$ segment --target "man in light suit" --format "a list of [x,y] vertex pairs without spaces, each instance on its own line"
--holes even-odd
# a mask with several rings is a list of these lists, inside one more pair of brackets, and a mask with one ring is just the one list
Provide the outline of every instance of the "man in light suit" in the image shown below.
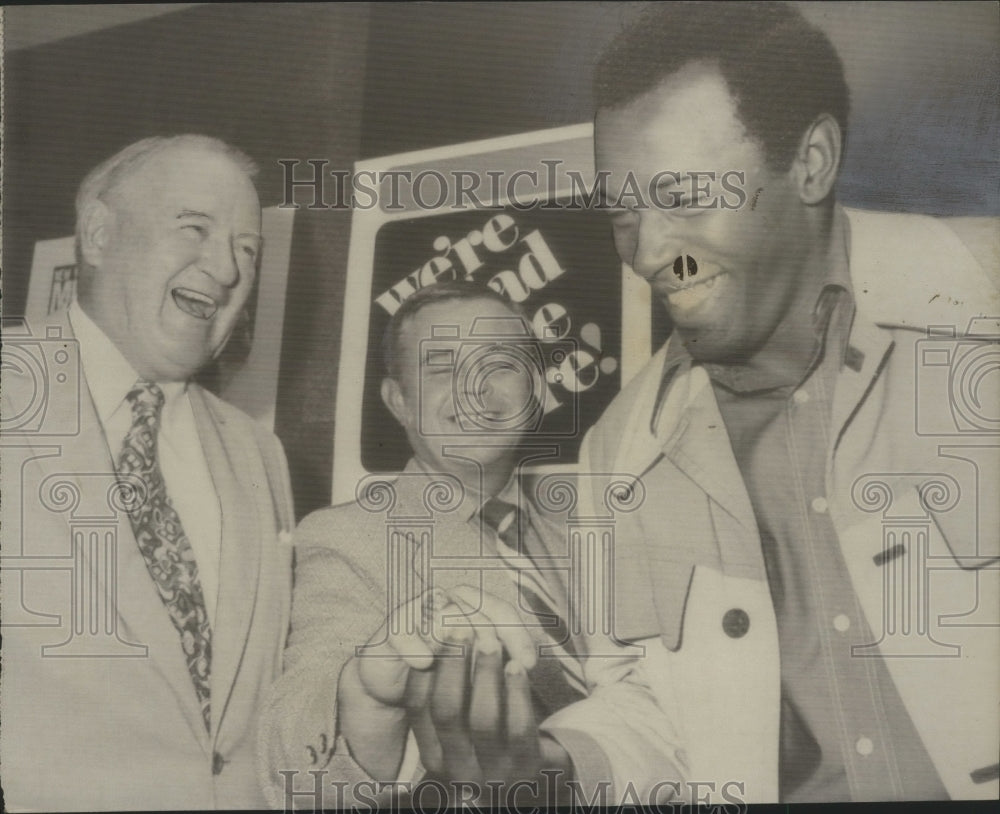
[[5,804],[11,810],[191,809],[260,807],[263,801],[251,767],[257,710],[262,694],[279,673],[290,608],[292,503],[285,456],[276,437],[190,380],[222,350],[252,290],[261,252],[260,209],[249,157],[212,137],[188,135],[145,139],[122,150],[88,174],[77,195],[78,298],[65,313],[55,314],[31,336],[6,337],[3,385],[3,594],[2,755]]
[[[428,769],[441,785],[409,802],[418,807],[457,791],[452,782],[466,783],[472,799],[489,803],[486,782],[538,781],[541,767],[559,768],[563,752],[551,738],[538,737],[534,722],[585,693],[565,625],[564,581],[545,560],[565,554],[565,529],[530,502],[520,488],[520,464],[553,452],[530,447],[530,431],[541,414],[542,373],[525,318],[510,301],[475,282],[441,282],[413,294],[392,317],[383,345],[387,369],[381,398],[405,430],[414,455],[399,475],[367,477],[357,485],[357,501],[321,510],[304,519],[295,533],[296,577],[286,673],[273,687],[261,719],[261,774],[273,807],[335,807],[386,803],[395,780],[411,785]],[[543,785],[510,790],[491,804],[512,806],[528,799],[530,790],[544,797]],[[424,627],[419,620],[450,615],[451,627]]]
[[[554,732],[588,729],[606,757],[596,774],[636,786],[643,800],[663,790],[687,798],[754,802],[986,798],[998,797],[1000,636],[997,406],[1000,400],[996,225],[846,210],[836,204],[834,192],[847,125],[848,97],[840,61],[827,37],[785,4],[712,4],[658,6],[618,37],[600,63],[595,81],[597,169],[606,172],[615,244],[623,262],[648,282],[670,316],[674,333],[611,405],[584,442],[580,468],[593,473],[623,473],[640,482],[646,501],[615,525],[616,635],[645,652],[587,662],[591,697],[546,722]],[[730,171],[741,173],[744,195],[727,206],[713,183]],[[627,179],[651,195],[642,206],[628,190]],[[973,238],[991,236],[992,249]]]

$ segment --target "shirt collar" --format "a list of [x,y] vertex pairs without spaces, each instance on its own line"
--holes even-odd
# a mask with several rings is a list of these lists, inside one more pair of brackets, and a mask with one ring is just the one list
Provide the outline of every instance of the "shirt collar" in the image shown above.
[[[797,385],[803,379],[803,369],[811,371],[822,354],[831,318],[839,304],[844,303],[840,313],[846,324],[841,338],[844,344],[842,349],[849,359],[850,353],[847,343],[855,308],[849,265],[850,227],[845,213],[838,205],[834,211],[825,265],[826,274],[811,315],[817,342],[806,356],[793,345],[786,345],[789,353],[772,353],[765,361],[764,367],[751,369],[740,364],[730,365],[704,364],[712,381],[737,392],[750,392]],[[686,346],[674,336],[668,344],[664,361],[663,376],[654,406],[653,417],[657,416],[671,381],[682,363],[692,361]]]
[[[75,299],[68,308],[68,316],[74,336],[78,343],[83,372],[101,424],[105,426],[120,407],[128,394],[140,377],[115,344],[81,307]],[[168,404],[172,403],[186,390],[186,382],[158,382]]]
[[[463,481],[464,495],[463,500],[455,513],[458,519],[467,522],[473,520],[479,511],[482,505],[490,496],[484,496]],[[517,472],[515,471],[511,475],[506,484],[494,497],[516,506],[521,506],[519,492]],[[437,474],[431,470],[421,461],[414,456],[408,462],[403,472],[408,474],[419,473],[431,479]]]

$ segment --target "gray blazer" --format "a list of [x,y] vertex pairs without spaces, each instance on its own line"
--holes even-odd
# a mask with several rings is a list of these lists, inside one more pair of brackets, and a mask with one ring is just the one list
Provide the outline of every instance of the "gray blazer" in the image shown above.
[[[517,588],[508,571],[497,563],[493,533],[480,527],[476,504],[453,477],[426,475],[412,459],[401,475],[372,477],[359,484],[357,502],[319,510],[303,520],[295,534],[296,562],[291,631],[286,656],[286,673],[272,688],[262,714],[259,743],[261,781],[271,805],[284,806],[288,789],[310,792],[293,797],[294,805],[314,805],[313,784],[324,786],[324,806],[349,805],[354,784],[371,779],[352,758],[343,738],[338,737],[336,706],[338,677],[351,656],[377,632],[391,610],[431,586],[479,585],[518,608]],[[544,515],[525,498],[520,505],[528,512],[537,536],[529,553],[537,562],[566,548],[565,534],[555,518]],[[552,680],[553,659],[531,673],[538,720],[574,699],[561,680]],[[546,581],[565,608],[565,583],[549,570]],[[342,798],[331,785],[333,781],[347,784]],[[317,782],[311,772],[323,772]]]

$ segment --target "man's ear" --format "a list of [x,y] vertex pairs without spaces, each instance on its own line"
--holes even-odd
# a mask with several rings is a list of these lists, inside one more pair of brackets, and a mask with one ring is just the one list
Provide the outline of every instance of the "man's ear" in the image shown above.
[[410,414],[407,409],[404,395],[398,381],[390,377],[386,377],[382,379],[380,392],[383,402],[396,419],[404,428],[408,428],[410,420]]
[[85,262],[94,267],[100,267],[104,250],[107,244],[109,226],[112,215],[110,208],[103,201],[95,200],[88,203],[82,215],[80,232],[79,237],[81,253]]
[[842,146],[840,128],[835,119],[826,113],[815,119],[803,135],[793,165],[793,171],[801,199],[807,206],[821,203],[832,193],[837,177],[840,163]]

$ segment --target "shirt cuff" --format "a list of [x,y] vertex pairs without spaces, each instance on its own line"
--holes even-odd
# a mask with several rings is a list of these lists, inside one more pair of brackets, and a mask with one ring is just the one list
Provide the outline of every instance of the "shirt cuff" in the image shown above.
[[605,752],[593,737],[579,730],[558,727],[552,728],[546,727],[545,732],[559,743],[569,754],[573,768],[573,779],[577,782],[579,790],[590,799],[590,794],[595,790],[589,787],[612,779],[612,766]]

